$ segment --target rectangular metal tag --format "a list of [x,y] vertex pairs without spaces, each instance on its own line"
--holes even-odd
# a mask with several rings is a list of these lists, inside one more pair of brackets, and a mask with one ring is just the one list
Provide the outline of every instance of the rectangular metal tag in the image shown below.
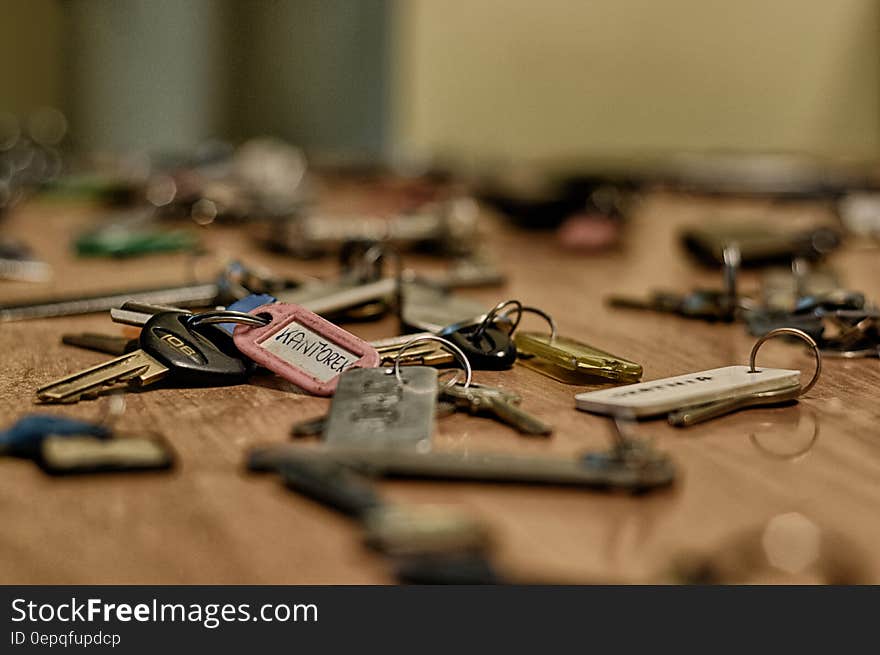
[[413,366],[401,369],[402,384],[386,369],[350,369],[340,377],[327,420],[324,437],[328,445],[371,447],[385,448],[389,447],[422,448],[429,446],[433,431],[438,389],[436,368]]
[[795,370],[763,368],[751,374],[748,366],[729,366],[684,375],[578,394],[575,396],[577,409],[608,415],[622,414],[626,416],[643,417],[663,414],[682,408],[715,401],[747,393],[765,391],[797,384],[800,378],[800,371]]

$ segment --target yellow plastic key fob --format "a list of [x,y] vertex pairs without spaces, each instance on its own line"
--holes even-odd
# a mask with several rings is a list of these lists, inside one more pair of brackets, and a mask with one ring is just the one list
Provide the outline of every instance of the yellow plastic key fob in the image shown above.
[[515,342],[518,353],[517,363],[565,383],[578,385],[595,384],[603,379],[623,383],[638,382],[642,375],[642,366],[638,364],[600,350],[576,340],[558,336],[552,340],[549,334],[529,332],[515,332]]

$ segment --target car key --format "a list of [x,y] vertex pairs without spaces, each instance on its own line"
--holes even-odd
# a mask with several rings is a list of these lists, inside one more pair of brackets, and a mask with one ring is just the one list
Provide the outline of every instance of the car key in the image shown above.
[[[443,329],[440,334],[462,350],[473,368],[481,370],[505,370],[511,368],[516,361],[517,353],[516,346],[511,335],[515,330],[522,312],[522,305],[517,300],[500,302],[478,323],[469,322],[451,325]],[[512,304],[518,308],[517,318],[508,333],[496,326],[494,320],[500,310]]]
[[445,387],[442,392],[443,397],[453,400],[457,407],[464,408],[472,414],[488,415],[514,428],[523,434],[541,436],[546,436],[552,434],[552,427],[548,425],[533,415],[523,410],[518,406],[522,398],[517,394],[493,387],[474,383],[467,387],[457,384]]
[[182,384],[215,386],[241,383],[247,376],[249,369],[245,361],[221,352],[214,343],[190,327],[194,316],[186,312],[164,312],[150,317],[144,325],[139,339],[140,349],[40,387],[37,391],[38,400],[45,402],[76,402],[84,397],[90,397],[116,385],[143,386],[159,381],[171,372],[176,380]]

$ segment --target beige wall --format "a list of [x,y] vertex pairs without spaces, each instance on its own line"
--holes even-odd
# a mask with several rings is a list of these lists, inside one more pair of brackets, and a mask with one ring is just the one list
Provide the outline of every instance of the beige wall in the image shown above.
[[724,147],[819,151],[872,156],[880,153],[880,3],[870,0],[397,0],[395,16],[395,143],[405,148],[432,150],[469,157],[512,156],[540,157],[626,151]]
[[10,111],[19,115],[24,115],[42,106],[60,106],[63,94],[61,57],[62,47],[62,14],[61,3],[57,0],[0,0],[0,111]]

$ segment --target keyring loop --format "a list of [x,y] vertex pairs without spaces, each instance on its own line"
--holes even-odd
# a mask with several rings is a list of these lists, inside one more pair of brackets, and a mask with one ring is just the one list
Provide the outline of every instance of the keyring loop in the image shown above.
[[756,357],[760,346],[770,339],[778,336],[787,335],[798,337],[809,345],[815,357],[816,367],[814,374],[806,386],[802,385],[799,395],[805,395],[816,383],[821,373],[822,367],[822,356],[817,344],[813,338],[803,331],[795,328],[783,327],[769,331],[757,340],[751,352],[749,362],[749,373],[753,373],[758,372],[755,366]]
[[[494,317],[498,315],[499,311],[503,309],[509,305],[513,305],[518,312],[517,317],[508,334],[513,334],[519,324],[522,317],[523,307],[519,300],[511,299],[500,302],[487,313],[483,320],[471,336],[474,341],[480,338],[488,327]],[[511,311],[509,310],[505,315]]]
[[[393,371],[398,382],[402,384],[403,381],[400,370],[400,361],[405,350],[416,344],[424,342],[431,341],[439,343],[455,355],[458,360],[463,364],[466,376],[464,384],[464,388],[470,387],[472,377],[472,368],[469,361],[463,352],[459,347],[447,340],[441,337],[433,335],[423,335],[425,336],[416,337],[405,343],[399,350],[395,358]],[[457,383],[457,376],[450,384],[450,386]]]
[[[521,313],[533,313],[543,318],[548,324],[551,330],[550,337],[550,342],[554,342],[558,335],[556,322],[551,315],[540,309],[532,306],[521,306],[520,311]],[[514,310],[513,308],[508,310],[501,315],[501,318],[506,318]]]
[[267,318],[243,312],[227,310],[218,310],[192,315],[188,320],[188,324],[193,327],[210,324],[234,323],[259,327],[263,327],[267,325],[271,322],[271,318]]

